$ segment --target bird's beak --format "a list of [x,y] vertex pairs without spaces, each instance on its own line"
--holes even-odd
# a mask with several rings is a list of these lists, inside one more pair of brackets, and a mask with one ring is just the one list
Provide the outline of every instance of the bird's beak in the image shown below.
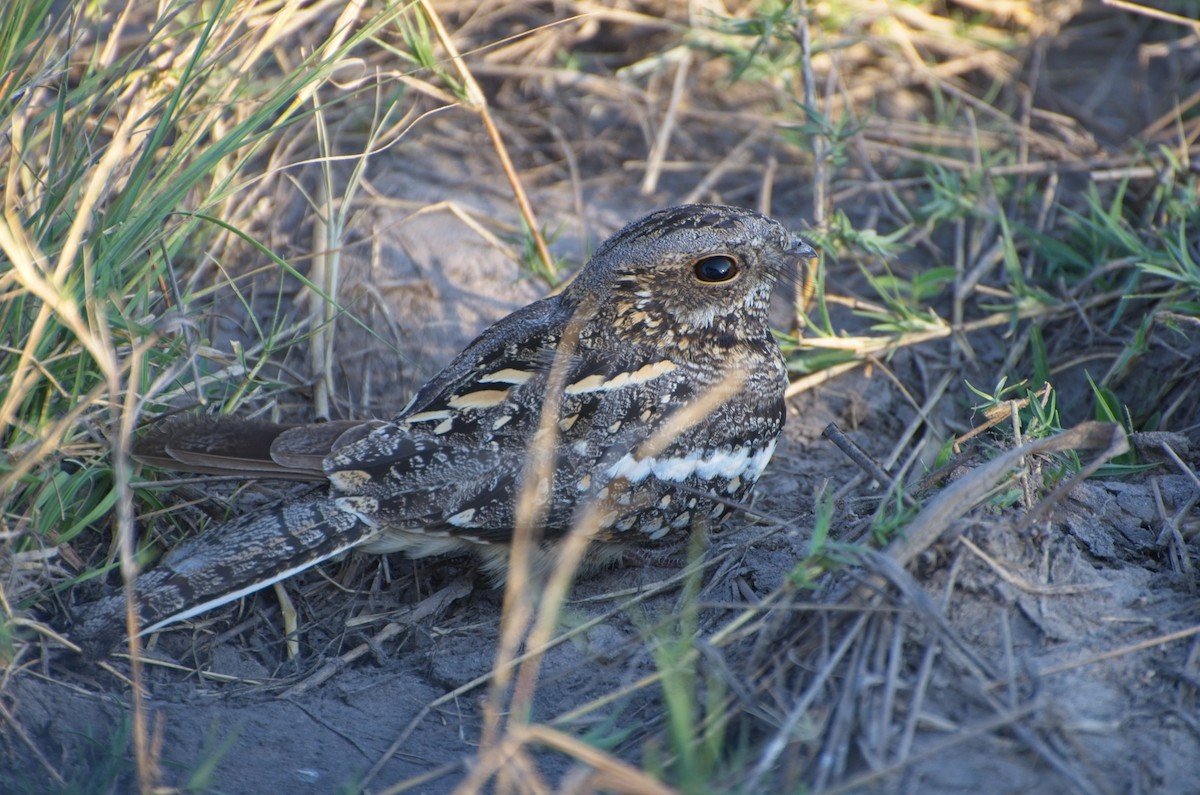
[[820,266],[816,250],[797,236],[793,236],[789,254],[793,256],[797,267],[796,277],[800,287],[797,297],[797,304],[803,312],[808,313],[813,307],[819,281],[819,272]]
[[798,259],[806,260],[810,260],[818,256],[817,251],[799,237],[794,235],[792,237],[792,245],[789,250],[790,254]]

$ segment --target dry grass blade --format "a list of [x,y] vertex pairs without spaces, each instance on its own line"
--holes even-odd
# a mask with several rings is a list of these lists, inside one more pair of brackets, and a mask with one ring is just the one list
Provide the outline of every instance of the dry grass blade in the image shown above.
[[801,696],[795,700],[775,735],[765,745],[747,781],[747,790],[760,792],[764,778],[775,768],[780,757],[790,741],[796,726],[807,713],[823,687],[835,673],[845,657],[854,647],[865,627],[866,615],[860,613],[844,631],[836,647],[820,669],[816,671],[811,684]]
[[[349,664],[375,650],[383,648],[383,644],[400,633],[405,629],[435,612],[442,610],[451,602],[463,597],[470,592],[470,583],[460,578],[424,600],[412,610],[411,615],[405,616],[403,622],[390,622],[370,638],[369,642],[361,644],[343,654],[335,660],[327,663],[301,681],[281,693],[279,697],[283,699],[295,698],[314,689],[346,668]],[[348,626],[364,623],[364,621],[348,621]]]
[[1146,17],[1192,28],[1199,37],[1200,35],[1200,22],[1190,18],[1163,10],[1124,0],[1101,0],[1105,5],[1123,10]]
[[542,541],[539,530],[548,501],[544,496],[552,481],[562,397],[570,362],[583,327],[595,310],[595,300],[585,300],[577,308],[556,349],[543,398],[537,431],[529,451],[516,504],[512,543],[508,563],[500,642],[493,671],[494,675],[487,704],[481,749],[484,754],[498,742],[503,701],[510,683],[512,664],[532,613],[532,599],[542,585],[535,580],[538,575],[532,568]]
[[[978,700],[998,715],[1002,725],[1054,769],[1079,792],[1090,795],[1101,791],[1091,779],[1041,735],[1037,727],[1028,725],[1017,719],[1038,706],[1034,697],[1026,709],[1017,704],[1013,693],[1005,703],[991,694],[996,676],[995,668],[972,644],[967,642],[913,577],[891,555],[860,548],[856,556],[871,575],[871,590],[861,589],[850,598],[867,605],[884,598],[887,587],[897,590],[901,601],[911,609],[911,619],[933,631],[942,654],[968,675],[965,683],[970,695],[966,700]],[[825,732],[825,748],[837,747],[851,736],[854,723],[867,724],[866,716],[849,714],[846,710],[874,710],[875,700],[868,695],[883,682],[889,687],[896,686],[888,674],[879,669],[878,653],[869,647],[885,640],[886,627],[876,625],[887,613],[861,613],[860,619],[869,621],[858,634],[854,649],[848,656],[850,670],[839,671],[863,689],[864,693],[852,695],[851,688],[838,691],[835,715],[845,724],[840,737],[834,733],[836,725]],[[893,656],[902,650],[894,643],[883,656],[887,670],[896,673],[898,663]],[[918,762],[922,754],[909,757],[901,756],[892,770],[902,770]],[[873,747],[886,744],[887,733],[875,736],[863,735],[861,741]],[[906,753],[911,753],[911,743],[905,742]],[[844,754],[838,763],[844,768],[846,761]],[[881,748],[876,747],[873,754],[878,757]]]
[[821,789],[821,795],[840,795],[844,793],[862,792],[862,788],[877,782],[885,781],[925,760],[942,759],[955,748],[980,738],[992,736],[998,731],[1012,726],[1030,716],[1036,710],[1036,705],[1030,704],[966,727],[958,727],[950,738],[931,745],[918,753],[908,755],[901,761],[888,766],[852,777],[836,785]]
[[649,155],[641,189],[642,195],[649,195],[655,192],[663,163],[667,153],[679,106],[686,88],[687,78],[691,60],[690,51],[684,50],[678,61],[666,112]]
[[[533,628],[527,639],[527,645],[535,649],[548,648],[573,577],[583,563],[587,547],[600,529],[602,516],[615,507],[603,501],[598,501],[589,505],[576,522],[561,549],[553,571],[544,589]],[[739,390],[747,375],[736,370],[673,416],[672,420],[638,448],[636,454],[639,459],[655,458],[674,440],[708,416]],[[510,706],[511,713],[516,716],[531,715],[535,687],[542,658],[539,652],[522,663]]]
[[434,29],[439,40],[450,56],[466,88],[469,107],[479,113],[511,188],[546,271],[553,276],[557,274],[557,267],[545,241],[522,183],[503,140],[489,110],[486,97],[447,32],[439,16],[428,0],[417,0]]
[[642,771],[593,746],[564,733],[543,725],[532,724],[520,729],[517,738],[520,742],[542,744],[568,755],[593,769],[591,784],[598,791],[625,793],[632,795],[674,795],[677,791],[663,784]]
[[867,474],[879,483],[890,488],[895,484],[895,480],[875,461],[860,447],[847,437],[835,423],[829,423],[822,432],[822,436],[830,441]]
[[1001,455],[950,485],[929,502],[910,524],[910,530],[907,536],[894,542],[887,552],[902,565],[906,565],[941,538],[957,519],[975,507],[995,486],[1001,479],[1027,456],[1081,449],[1098,449],[1102,451],[1079,475],[1058,488],[1026,515],[1025,523],[1034,521],[1055,504],[1077,480],[1110,459],[1127,451],[1128,445],[1124,431],[1118,425],[1087,422],[1053,436],[1031,442]]
[[1006,582],[1028,593],[1040,595],[1059,595],[1084,593],[1105,588],[1105,584],[1088,584],[1074,585],[1070,584],[1056,585],[1042,585],[1030,582],[1008,570],[992,557],[987,554],[968,538],[960,537],[957,541],[987,565],[994,572]]

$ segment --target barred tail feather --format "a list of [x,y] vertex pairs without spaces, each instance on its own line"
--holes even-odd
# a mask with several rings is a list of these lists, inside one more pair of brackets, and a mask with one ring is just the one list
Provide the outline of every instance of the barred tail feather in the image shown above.
[[[143,635],[235,600],[312,567],[370,539],[376,530],[356,514],[339,508],[334,499],[321,494],[243,516],[209,530],[172,550],[157,567],[137,577],[134,586],[137,612]],[[72,636],[90,658],[102,657],[125,636],[125,598],[123,594],[101,599],[82,609]]]

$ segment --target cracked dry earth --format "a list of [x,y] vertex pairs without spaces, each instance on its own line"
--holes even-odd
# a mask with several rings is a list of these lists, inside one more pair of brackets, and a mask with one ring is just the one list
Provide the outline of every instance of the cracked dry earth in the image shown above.
[[[812,719],[794,727],[790,743],[761,784],[789,772],[818,790],[843,776],[866,775],[852,791],[941,793],[1200,792],[1200,715],[1196,667],[1200,612],[1194,571],[1198,485],[1169,462],[1135,479],[1084,482],[1036,531],[1016,532],[1015,510],[977,508],[919,557],[904,588],[893,582],[878,598],[888,617],[864,630],[859,668],[846,668],[832,685],[851,706],[838,726],[819,725],[836,700],[818,698]],[[270,591],[159,637],[149,655],[168,664],[148,666],[148,710],[160,737],[164,782],[182,787],[197,767],[215,758],[211,789],[227,793],[346,791],[370,776],[373,790],[437,770],[416,792],[452,791],[479,741],[482,687],[443,701],[423,716],[398,748],[391,747],[427,705],[491,670],[503,597],[458,561],[411,562],[352,555],[287,584],[300,613],[300,655],[287,660],[276,597]],[[343,321],[337,339],[346,371],[358,373],[355,412],[384,416],[486,325],[539,295],[539,287],[448,213],[435,211],[405,224],[382,210],[364,214],[358,234],[379,238],[374,255],[351,247],[345,289],[363,320],[406,354],[402,364],[358,326]],[[814,495],[823,482],[841,486],[859,473],[820,433],[835,421],[870,454],[885,455],[915,414],[894,383],[877,372],[857,372],[792,399],[783,441],[753,498],[766,523],[738,519],[713,540],[702,592],[701,634],[721,626],[736,606],[777,592],[807,550]],[[577,584],[562,615],[563,631],[604,618],[547,653],[532,718],[549,721],[656,671],[643,629],[678,609],[679,587],[645,595],[679,573],[679,566],[636,565],[599,572]],[[99,763],[128,721],[129,691],[124,681],[95,666],[73,665],[58,673],[30,672],[11,681],[5,696],[31,739],[54,767],[73,777]],[[797,609],[772,614],[755,637],[723,651],[725,674],[749,683],[759,742],[774,735],[813,672],[830,659],[848,622]],[[614,752],[636,762],[663,715],[656,689],[647,687],[567,723],[572,734],[633,732]],[[8,741],[11,765],[0,771],[0,792],[51,791],[40,768]],[[881,492],[864,484],[848,494],[836,516],[832,535],[852,534]],[[635,214],[614,199],[588,216],[597,240]],[[792,593],[796,603],[833,602],[855,575],[839,574],[813,592]],[[389,187],[415,203],[434,199],[420,175],[398,173]],[[923,377],[912,356],[901,354],[891,364],[901,380],[918,393]],[[552,782],[560,782],[573,762],[547,751],[537,761]],[[474,208],[503,216],[500,191],[473,193]],[[238,506],[279,498],[275,484],[264,484]],[[967,428],[971,413],[959,403],[943,420]],[[358,647],[354,661],[329,668],[329,662]],[[539,197],[547,216],[556,205],[553,197]],[[1194,472],[1196,454],[1181,451]],[[813,641],[816,625],[831,634]],[[133,786],[130,765],[122,786]]]

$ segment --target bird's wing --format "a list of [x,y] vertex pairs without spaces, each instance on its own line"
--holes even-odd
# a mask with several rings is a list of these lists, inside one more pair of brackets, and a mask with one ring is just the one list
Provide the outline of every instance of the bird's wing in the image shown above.
[[[679,490],[690,512],[695,493],[717,489],[728,499],[737,500],[758,477],[770,456],[783,419],[782,367],[742,375],[737,368],[701,370],[658,349],[579,346],[563,359],[561,380],[544,358],[481,360],[471,372],[436,395],[427,395],[419,411],[411,412],[330,456],[325,467],[336,490],[375,498],[381,518],[397,527],[414,522],[429,532],[481,543],[506,543],[511,539],[518,495],[536,468],[548,475],[539,524],[546,539],[564,534],[577,522],[588,506],[608,499],[610,483],[622,480],[639,485],[636,502],[619,501],[601,514],[619,530],[634,513],[653,521],[653,503]],[[701,509],[716,517],[715,505],[705,502]],[[555,414],[543,423],[543,413],[553,408]],[[548,401],[549,384],[558,385]]]
[[[576,346],[568,352],[559,349],[560,327],[549,325],[540,334],[498,339],[492,345],[473,346],[435,380],[440,390],[423,390],[411,407],[389,423],[332,453],[324,464],[335,494],[362,498],[383,525],[482,543],[505,543],[511,538],[516,501],[527,471],[541,459],[551,477],[541,524],[547,536],[560,535],[571,526],[576,501],[587,492],[603,489],[603,470],[645,439],[646,418],[673,410],[663,405],[661,395],[684,402],[690,396],[685,371],[663,356],[648,358],[644,349]],[[543,410],[557,409],[547,425],[550,434],[539,436]],[[674,385],[665,391],[643,388],[658,378],[657,386]],[[553,401],[545,400],[550,384],[559,383]]]

